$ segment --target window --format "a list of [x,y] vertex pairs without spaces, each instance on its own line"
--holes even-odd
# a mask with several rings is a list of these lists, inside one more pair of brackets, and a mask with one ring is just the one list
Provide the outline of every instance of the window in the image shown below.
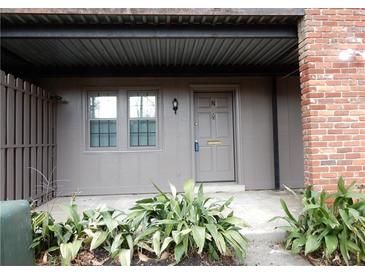
[[156,92],[133,92],[128,94],[129,124],[129,147],[156,146],[157,123],[156,122]]
[[86,137],[87,149],[91,151],[120,151],[154,150],[159,147],[159,107],[159,92],[155,89],[137,90],[135,89],[131,90],[121,89],[118,91],[96,91],[90,90],[85,93],[86,107]]
[[88,96],[89,121],[90,147],[116,147],[117,145],[117,96],[113,95],[103,94],[97,94],[93,93]]

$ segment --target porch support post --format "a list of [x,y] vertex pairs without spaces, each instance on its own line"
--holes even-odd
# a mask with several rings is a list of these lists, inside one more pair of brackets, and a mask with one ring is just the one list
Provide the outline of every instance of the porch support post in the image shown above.
[[273,140],[273,145],[274,167],[274,175],[275,189],[278,190],[280,189],[280,171],[279,156],[279,152],[278,131],[278,121],[277,100],[277,83],[275,75],[272,79],[272,108]]

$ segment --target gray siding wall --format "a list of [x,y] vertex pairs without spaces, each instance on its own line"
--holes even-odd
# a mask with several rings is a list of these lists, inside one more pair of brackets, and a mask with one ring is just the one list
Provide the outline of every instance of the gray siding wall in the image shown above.
[[281,184],[284,184],[292,188],[302,188],[304,183],[304,167],[303,144],[303,139],[301,119],[301,104],[299,79],[295,77],[289,77],[291,78],[282,79],[277,81],[278,109],[278,127],[279,137],[280,171]]
[[[164,189],[168,190],[168,181],[175,183],[180,189],[184,180],[193,177],[194,169],[192,164],[193,152],[191,116],[191,84],[205,84],[209,85],[220,84],[234,84],[239,86],[239,115],[238,119],[241,132],[236,141],[240,143],[239,159],[241,172],[237,179],[239,184],[245,185],[246,189],[272,189],[274,185],[271,99],[271,78],[263,77],[221,78],[69,78],[65,79],[57,78],[42,79],[42,86],[47,88],[61,96],[68,102],[59,106],[57,119],[58,125],[57,137],[58,141],[58,178],[66,181],[58,184],[58,195],[69,195],[75,192],[80,195],[95,194],[108,194],[149,192],[153,190],[151,182],[157,183]],[[110,88],[139,87],[145,87],[152,86],[160,88],[161,128],[160,137],[161,143],[158,151],[91,152],[86,150],[84,123],[85,116],[84,109],[84,90],[88,87]],[[285,182],[293,180],[303,183],[303,165],[301,160],[287,162],[286,155],[281,165],[285,170],[281,176]],[[293,112],[294,117],[300,117],[300,104],[288,107],[289,100],[280,100],[280,108],[279,123],[288,123],[286,112]],[[289,148],[285,148],[286,141],[280,147],[280,153],[289,154],[293,157],[303,158],[302,149],[294,146],[303,142],[297,131],[292,137],[297,139]],[[299,101],[299,82],[296,78],[288,82],[295,87],[289,95],[289,89],[284,85],[284,91],[279,94],[283,97],[297,97]],[[174,98],[178,98],[179,104],[178,114],[174,115],[171,103]],[[287,126],[287,130],[299,130],[293,119]],[[296,166],[284,167],[289,164]],[[300,156],[296,153],[301,150]],[[298,122],[300,127],[300,118]]]
[[273,148],[272,105],[271,94],[272,80],[263,78],[255,80],[245,79],[241,80],[241,125],[243,129],[241,136],[239,138],[242,144],[243,170],[243,180],[246,189],[274,189],[274,183]]

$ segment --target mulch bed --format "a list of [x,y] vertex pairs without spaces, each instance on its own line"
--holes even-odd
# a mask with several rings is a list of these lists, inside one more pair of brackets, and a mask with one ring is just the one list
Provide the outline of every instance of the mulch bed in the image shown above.
[[[206,253],[199,254],[195,253],[190,254],[181,260],[179,264],[176,264],[173,254],[166,252],[164,252],[159,259],[154,258],[152,254],[145,253],[147,254],[135,253],[130,264],[133,266],[166,266],[170,265],[187,266],[231,266],[238,265],[238,263],[234,257],[230,256],[221,256],[219,261],[211,261]],[[107,251],[102,248],[97,248],[96,250],[90,251],[86,249],[81,250],[77,256],[72,262],[72,265],[77,266],[121,266],[117,258],[114,260],[110,257]],[[61,265],[61,261],[58,253],[54,251],[54,255],[51,255],[43,253],[36,261],[36,265]]]
[[[343,266],[347,265],[343,262],[342,263],[341,257],[338,251],[335,251],[335,254],[332,259],[327,259],[322,251],[313,252],[313,253],[306,255],[304,255],[304,250],[300,255],[309,261],[312,265],[317,266]],[[349,265],[357,265],[356,258],[352,256],[349,262]],[[365,265],[363,262],[359,265],[363,266]]]
[[[234,257],[228,256],[222,256],[219,261],[211,261],[206,253],[199,254],[195,253],[191,253],[179,262],[178,266],[225,266],[238,265]],[[165,256],[163,255],[160,257],[166,257],[163,259],[150,259],[147,261],[142,261],[139,256],[135,256],[132,261],[132,265],[141,266],[162,266],[175,265],[175,260],[173,254],[165,252]]]

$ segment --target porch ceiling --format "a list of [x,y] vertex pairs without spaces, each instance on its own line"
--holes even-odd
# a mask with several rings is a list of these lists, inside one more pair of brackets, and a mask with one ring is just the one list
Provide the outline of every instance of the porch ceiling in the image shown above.
[[280,74],[293,72],[298,68],[297,38],[296,21],[299,17],[298,11],[283,16],[280,12],[267,11],[265,15],[241,14],[217,15],[213,14],[190,15],[182,14],[133,15],[121,14],[84,14],[6,13],[1,16],[2,27],[1,36],[1,66],[3,70],[24,75],[33,74],[44,76],[86,74],[128,75],[135,74],[208,74],[213,73],[226,74]]

